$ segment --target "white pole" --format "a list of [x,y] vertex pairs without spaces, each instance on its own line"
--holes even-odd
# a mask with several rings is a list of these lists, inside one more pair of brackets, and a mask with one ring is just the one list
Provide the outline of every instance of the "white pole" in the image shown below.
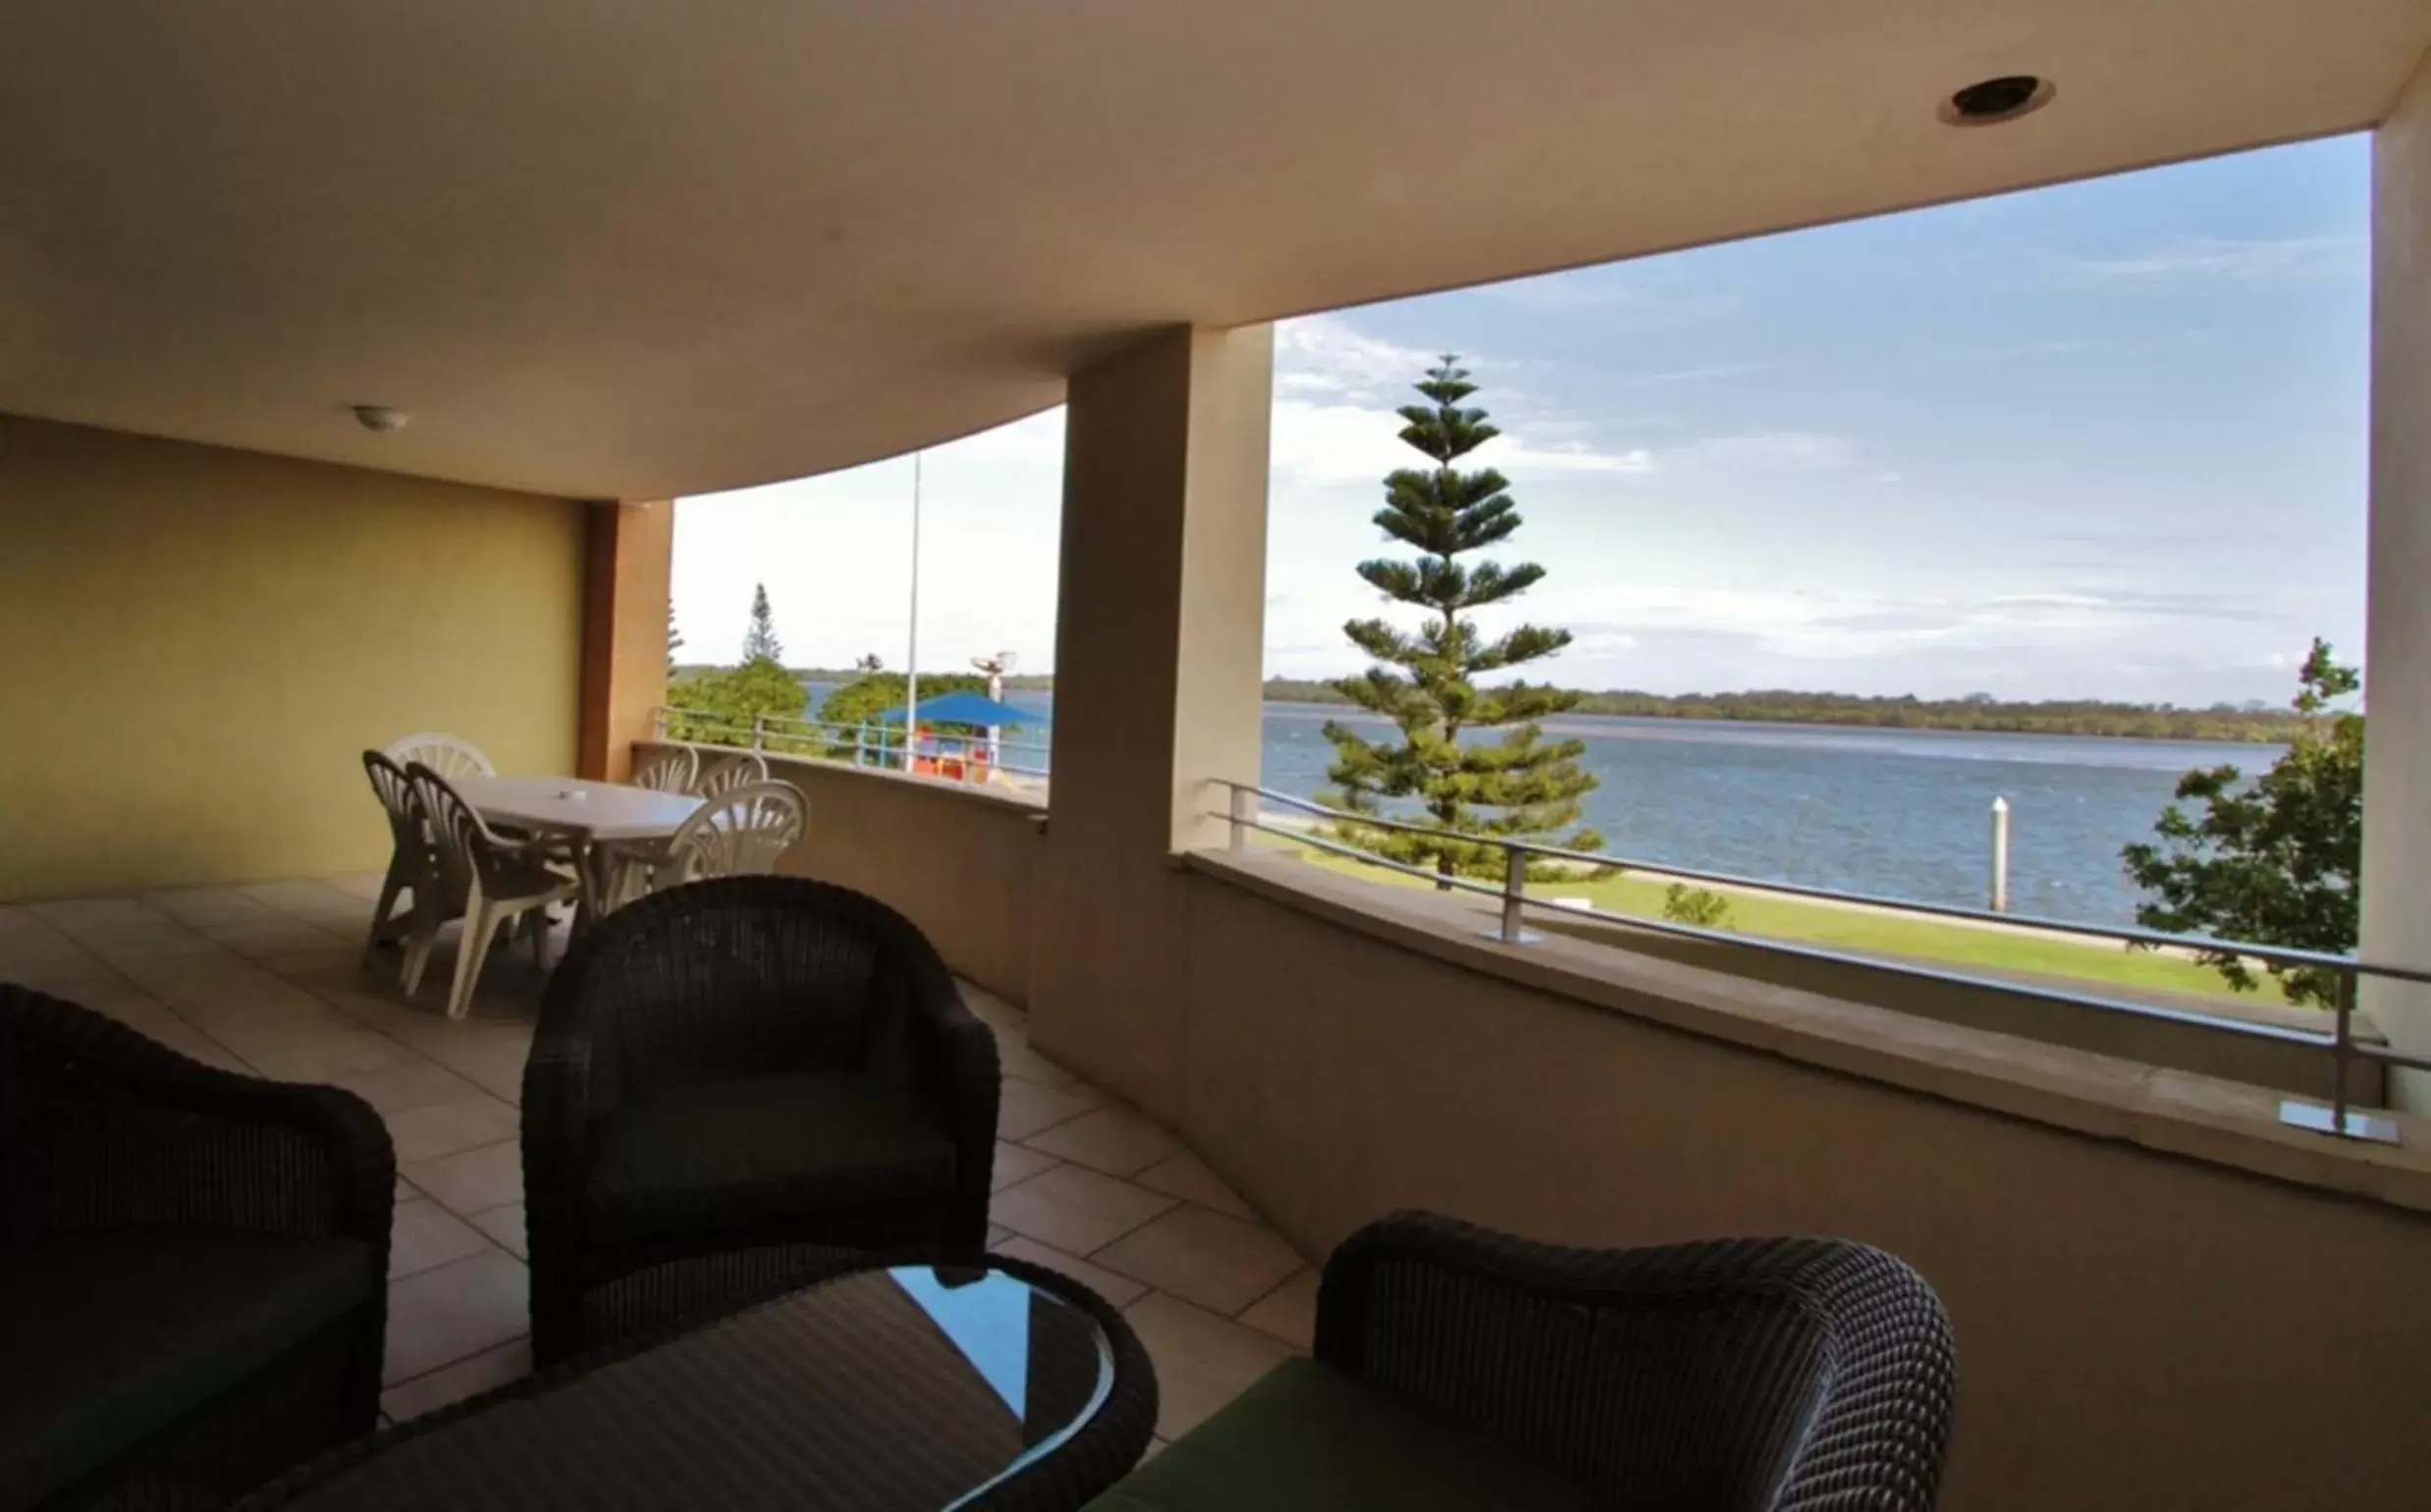
[[1994,911],[2007,911],[2009,904],[2009,878],[2011,807],[2004,796],[1996,796],[1991,807],[1990,909]]
[[915,452],[913,475],[909,625],[907,655],[907,694],[904,718],[903,771],[915,771],[917,740],[918,681],[917,662],[922,474],[922,454]]
[[[1003,696],[1003,672],[1013,664],[1013,653],[1003,650],[990,659],[988,694],[991,701],[1001,703]],[[991,725],[987,729],[988,763],[992,774],[1001,763],[1000,727]]]

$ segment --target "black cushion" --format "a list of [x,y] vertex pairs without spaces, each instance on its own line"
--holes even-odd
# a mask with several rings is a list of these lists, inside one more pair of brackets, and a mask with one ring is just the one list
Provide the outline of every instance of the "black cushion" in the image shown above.
[[1305,1358],[1288,1361],[1088,1505],[1088,1512],[1200,1512],[1255,1508],[1262,1512],[1340,1512],[1351,1508],[1494,1509],[1498,1512],[1586,1512],[1603,1505],[1573,1478],[1423,1403],[1364,1384],[1332,1367]]
[[0,1505],[27,1505],[78,1482],[227,1392],[364,1301],[378,1284],[370,1247],[356,1240],[182,1230],[147,1230],[16,1243],[0,1248]]
[[930,1201],[952,1192],[956,1150],[942,1121],[915,1091],[849,1071],[810,1071],[710,1081],[668,1090],[615,1109],[592,1126],[586,1194],[591,1225],[602,1236],[635,1239],[767,1225],[858,1206]]

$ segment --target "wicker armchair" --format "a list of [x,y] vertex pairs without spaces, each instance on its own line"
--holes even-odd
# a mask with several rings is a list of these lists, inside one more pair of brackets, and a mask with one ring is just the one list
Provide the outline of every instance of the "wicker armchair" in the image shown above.
[[621,1330],[694,1323],[686,1263],[766,1246],[806,1245],[866,1249],[927,1244],[977,1251],[984,1246],[999,1086],[994,1036],[968,1012],[937,952],[910,923],[871,897],[797,878],[751,876],[709,880],[651,894],[607,917],[580,939],[550,982],[524,1079],[522,1127],[535,1358],[550,1364],[589,1348],[584,1318],[618,1317]]
[[0,1508],[223,1507],[280,1470],[373,1429],[378,1412],[395,1165],[386,1126],[362,1101],[338,1089],[270,1083],[197,1064],[102,1016],[24,988],[0,986],[0,1333],[11,1368],[0,1374]]
[[1955,1372],[1949,1321],[1929,1285],[1896,1258],[1860,1244],[1813,1239],[1730,1240],[1613,1252],[1533,1244],[1432,1215],[1404,1212],[1356,1232],[1329,1260],[1321,1284],[1313,1360],[1288,1362],[1096,1502],[1097,1512],[1185,1512],[1235,1505],[1285,1511],[1342,1505],[1540,1508],[1651,1507],[1693,1512],[1920,1512],[1933,1506],[1951,1426]]

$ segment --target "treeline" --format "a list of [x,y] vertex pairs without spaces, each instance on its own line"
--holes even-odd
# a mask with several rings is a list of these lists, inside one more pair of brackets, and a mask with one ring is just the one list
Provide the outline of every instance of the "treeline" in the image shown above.
[[[2202,709],[2081,700],[2009,702],[1978,695],[1959,700],[1928,700],[1910,695],[1878,697],[1781,690],[1753,690],[1733,693],[1666,695],[1631,690],[1585,692],[1574,712],[1598,715],[1886,728],[2285,743],[2301,728],[2301,720],[2290,711],[2217,706]],[[1264,690],[1267,700],[1347,705],[1349,701],[1326,682],[1281,677],[1267,679]]]
[[[2222,705],[2200,708],[2080,700],[2010,702],[1979,696],[1954,700],[1928,700],[1910,695],[1876,697],[1785,690],[1753,690],[1733,693],[1661,695],[1632,689],[1584,693],[1575,712],[1597,715],[1880,728],[2286,743],[2302,728],[2302,721],[2288,709],[2252,709]],[[1267,701],[1350,705],[1327,681],[1273,677],[1263,684]],[[855,669],[791,668],[786,670],[800,683],[851,684],[865,675]],[[1008,691],[1053,690],[1052,675],[1009,675],[1003,681]],[[924,674],[923,686],[941,689],[970,674]],[[710,668],[677,667],[676,678]]]

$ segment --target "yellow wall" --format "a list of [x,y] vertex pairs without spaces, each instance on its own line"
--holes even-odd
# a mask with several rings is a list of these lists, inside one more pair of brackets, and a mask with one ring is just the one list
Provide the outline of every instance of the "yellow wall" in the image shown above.
[[336,873],[383,866],[389,837],[358,762],[361,749],[424,729],[454,731],[483,746],[505,771],[570,771],[575,755],[584,513],[577,504],[0,415],[0,898]]

